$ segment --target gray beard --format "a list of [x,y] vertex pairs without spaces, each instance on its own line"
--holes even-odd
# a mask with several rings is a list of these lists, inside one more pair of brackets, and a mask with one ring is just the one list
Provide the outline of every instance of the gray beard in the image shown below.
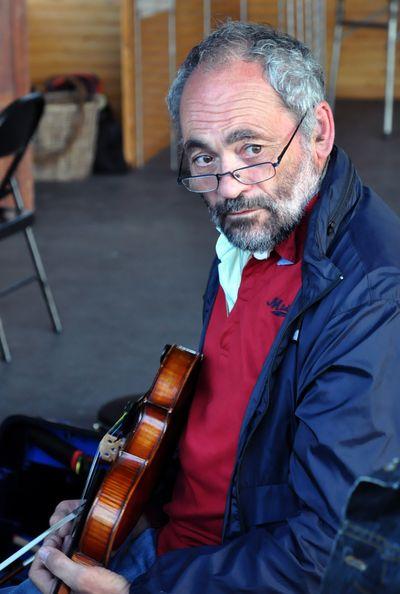
[[[207,200],[207,195],[203,195],[209,211],[212,222],[220,229],[231,243],[238,248],[252,252],[269,252],[287,238],[302,219],[306,206],[319,190],[322,177],[309,156],[307,163],[303,161],[294,175],[288,175],[279,186],[274,197],[263,192],[251,198],[240,195],[236,198],[223,200],[214,206],[210,205]],[[261,225],[251,215],[237,220],[227,219],[227,214],[261,207],[269,213],[267,220]]]

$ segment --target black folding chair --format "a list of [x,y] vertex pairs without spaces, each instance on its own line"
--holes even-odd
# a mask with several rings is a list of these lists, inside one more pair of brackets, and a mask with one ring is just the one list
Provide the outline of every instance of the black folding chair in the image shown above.
[[[24,233],[35,272],[34,274],[10,285],[0,291],[0,298],[34,281],[39,283],[52,323],[54,331],[58,334],[63,330],[58,313],[32,229],[34,217],[33,211],[25,208],[15,174],[41,118],[44,107],[44,100],[42,95],[38,93],[31,93],[14,101],[0,113],[0,158],[13,157],[3,178],[0,182],[0,203],[7,195],[12,197],[15,206],[11,217],[9,213],[10,209],[4,208],[0,210],[0,241],[20,232]],[[11,357],[2,322],[0,317],[0,352],[4,360],[9,362]]]

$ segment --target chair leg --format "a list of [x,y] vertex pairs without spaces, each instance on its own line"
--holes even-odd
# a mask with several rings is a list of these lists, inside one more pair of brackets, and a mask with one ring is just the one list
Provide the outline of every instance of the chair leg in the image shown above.
[[386,135],[391,135],[393,124],[393,109],[394,95],[396,55],[397,27],[398,0],[390,0],[389,11],[387,45],[386,81],[385,90],[385,99],[384,118],[383,133]]
[[33,232],[32,227],[28,227],[24,230],[28,246],[36,272],[38,281],[52,322],[54,331],[61,334],[62,326],[58,312],[52,292],[50,288],[40,254],[36,242]]
[[11,354],[8,345],[4,330],[4,329],[1,318],[0,319],[0,347],[2,355],[2,357],[5,362],[10,362],[11,360]]
[[[27,243],[32,260],[36,271],[36,275],[52,322],[54,331],[61,334],[62,326],[58,312],[52,292],[50,288],[42,261],[33,232],[32,227],[27,227],[24,231]],[[10,180],[11,189],[18,211],[22,212],[24,208],[24,204],[16,178],[12,177]]]
[[332,109],[334,109],[336,94],[336,87],[339,67],[341,48],[343,33],[343,24],[345,8],[344,7],[344,0],[337,0],[336,17],[334,32],[334,37],[331,62],[328,95],[328,101]]

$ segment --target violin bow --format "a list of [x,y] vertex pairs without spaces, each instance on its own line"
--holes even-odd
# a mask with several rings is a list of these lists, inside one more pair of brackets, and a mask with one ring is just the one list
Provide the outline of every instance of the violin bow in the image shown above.
[[[80,502],[76,509],[40,534],[6,559],[0,563],[0,572],[16,561],[44,540],[48,536],[59,529],[66,524],[78,518],[85,508],[86,504],[85,498],[93,479],[99,458],[105,459],[100,453],[100,446],[99,446],[93,459],[85,484]],[[131,410],[131,406],[127,405],[121,416],[102,439],[102,441],[108,436],[113,436],[120,431],[125,421]],[[34,555],[23,562],[23,567],[27,566],[34,560]],[[112,445],[113,451],[119,445],[114,443]]]
[[42,542],[47,536],[60,529],[60,528],[80,515],[86,505],[81,503],[76,509],[43,532],[41,534],[25,545],[5,560],[0,563],[0,571],[2,571],[12,563],[28,552],[33,548]]

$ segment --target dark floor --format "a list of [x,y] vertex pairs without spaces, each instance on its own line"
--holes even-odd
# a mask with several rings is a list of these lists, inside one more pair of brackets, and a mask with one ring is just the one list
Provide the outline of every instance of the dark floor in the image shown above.
[[[201,299],[216,237],[201,199],[176,186],[168,165],[168,156],[165,152],[142,170],[123,176],[92,177],[83,183],[37,184],[37,238],[62,318],[64,332],[60,337],[53,334],[37,287],[32,285],[2,300],[0,310],[13,357],[11,364],[0,363],[0,421],[9,414],[21,413],[65,420],[88,427],[96,418],[96,412],[102,404],[121,395],[139,393],[148,387],[158,366],[159,355],[165,343],[175,342],[194,348],[197,343],[200,326]],[[337,142],[349,152],[365,182],[373,187],[400,215],[400,193],[398,186],[400,163],[400,109],[397,105],[393,137],[384,140],[381,132],[383,111],[381,102],[346,102],[337,104]],[[0,256],[1,285],[15,277],[15,270],[30,268],[22,238],[3,241]]]

